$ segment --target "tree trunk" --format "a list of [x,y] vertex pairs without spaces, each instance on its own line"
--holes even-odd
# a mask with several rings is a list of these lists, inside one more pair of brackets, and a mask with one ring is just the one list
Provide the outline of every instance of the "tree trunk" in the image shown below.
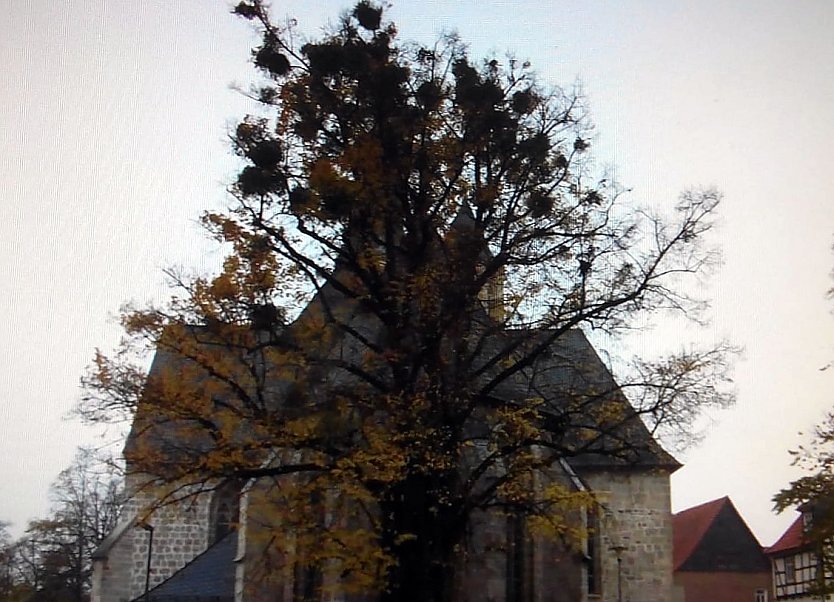
[[412,475],[405,480],[381,507],[384,528],[383,544],[396,560],[396,564],[389,573],[388,588],[380,596],[381,602],[452,602],[455,579],[455,563],[454,552],[463,531],[459,526],[459,514],[449,502],[441,503],[431,486],[432,478],[422,475]]

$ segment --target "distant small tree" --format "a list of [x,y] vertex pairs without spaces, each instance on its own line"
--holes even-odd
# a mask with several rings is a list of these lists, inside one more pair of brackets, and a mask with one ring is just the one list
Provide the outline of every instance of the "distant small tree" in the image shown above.
[[91,571],[91,554],[107,533],[115,527],[121,507],[121,478],[111,464],[99,461],[91,450],[79,449],[71,466],[62,471],[51,487],[52,509],[49,518],[31,521],[24,535],[11,548],[14,574],[12,589],[26,601],[83,602],[89,599]]
[[[509,513],[543,534],[565,535],[570,511],[589,500],[558,486],[531,487],[562,459],[593,452],[632,462],[641,453],[623,433],[643,421],[653,434],[687,435],[701,407],[728,404],[726,346],[681,352],[662,361],[638,363],[633,376],[602,390],[568,387],[547,399],[533,387],[518,389],[555,345],[580,327],[614,333],[632,327],[654,312],[671,309],[696,318],[704,303],[686,293],[687,279],[697,283],[713,263],[716,255],[703,242],[721,195],[711,189],[684,193],[669,221],[627,204],[615,183],[592,177],[588,124],[579,94],[539,84],[528,63],[510,58],[473,61],[456,36],[445,36],[432,45],[402,44],[378,5],[362,0],[323,38],[299,45],[296,31],[272,22],[262,1],[246,0],[233,11],[256,25],[263,38],[252,59],[265,78],[252,92],[264,113],[244,118],[231,135],[233,147],[245,164],[231,188],[234,201],[228,212],[206,213],[203,224],[230,251],[218,276],[193,278],[170,273],[179,292],[167,306],[125,310],[126,343],[113,357],[98,353],[88,378],[81,412],[93,421],[135,417],[129,463],[172,499],[231,480],[274,480],[272,547],[301,567],[306,587],[317,588],[316,567],[326,565],[341,575],[341,588],[377,592],[383,601],[449,601],[458,553],[472,514],[489,509]],[[158,353],[154,378],[148,379],[137,350]],[[332,491],[354,516],[333,521]]]
[[0,602],[10,602],[16,599],[15,595],[18,589],[17,568],[14,542],[8,530],[9,523],[4,521],[0,521]]

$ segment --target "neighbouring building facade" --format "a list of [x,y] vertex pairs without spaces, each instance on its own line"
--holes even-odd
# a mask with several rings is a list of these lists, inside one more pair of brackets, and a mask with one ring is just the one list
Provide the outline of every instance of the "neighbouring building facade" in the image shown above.
[[818,557],[804,535],[812,519],[812,511],[808,508],[804,508],[801,513],[780,538],[765,551],[771,562],[773,587],[776,600],[790,600],[798,602],[808,602],[833,599],[831,595],[822,595],[815,593],[820,584],[821,569]]
[[674,548],[674,582],[682,591],[681,602],[768,602],[771,598],[771,585],[770,564],[759,543],[727,496],[681,511],[673,516]]

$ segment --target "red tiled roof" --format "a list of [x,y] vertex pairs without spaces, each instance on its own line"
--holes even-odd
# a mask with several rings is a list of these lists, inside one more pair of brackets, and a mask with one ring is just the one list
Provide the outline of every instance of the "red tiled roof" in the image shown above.
[[690,556],[723,506],[730,502],[729,497],[725,497],[690,508],[673,515],[673,569],[677,570]]
[[805,543],[803,536],[803,517],[800,515],[774,544],[764,550],[766,554],[773,554],[787,551],[803,547]]

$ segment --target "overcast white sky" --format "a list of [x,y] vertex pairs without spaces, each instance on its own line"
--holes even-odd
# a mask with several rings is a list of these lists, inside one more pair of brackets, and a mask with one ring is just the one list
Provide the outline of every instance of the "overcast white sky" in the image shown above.
[[[687,186],[717,185],[725,194],[719,235],[725,262],[711,289],[714,321],[704,334],[676,326],[648,332],[633,342],[635,354],[659,341],[729,338],[747,349],[736,369],[738,403],[734,409],[714,414],[704,442],[679,457],[686,465],[673,478],[674,510],[729,494],[762,543],[770,545],[793,518],[771,514],[771,496],[798,474],[787,453],[834,402],[834,370],[819,370],[834,358],[834,318],[824,292],[830,287],[834,228],[834,2],[805,0],[730,2],[726,0],[655,1],[543,0],[398,0],[390,11],[403,37],[427,41],[444,28],[456,28],[478,56],[492,49],[531,59],[544,80],[569,86],[578,77],[588,95],[598,133],[596,156],[601,164],[612,164],[639,204],[670,205]],[[164,294],[162,268],[173,264],[210,269],[220,257],[194,223],[202,208],[222,205],[234,168],[225,140],[226,128],[251,108],[228,84],[250,81],[249,50],[255,39],[247,24],[228,15],[231,4],[222,0],[180,1],[31,0],[5,3],[0,28],[0,283],[0,462],[0,520],[10,520],[19,534],[28,519],[46,515],[48,483],[68,464],[78,444],[107,441],[64,417],[79,397],[78,382],[96,347],[111,348],[120,336],[112,317],[124,301],[157,299]],[[275,2],[273,13],[295,16],[312,33],[350,3],[332,0]]]

